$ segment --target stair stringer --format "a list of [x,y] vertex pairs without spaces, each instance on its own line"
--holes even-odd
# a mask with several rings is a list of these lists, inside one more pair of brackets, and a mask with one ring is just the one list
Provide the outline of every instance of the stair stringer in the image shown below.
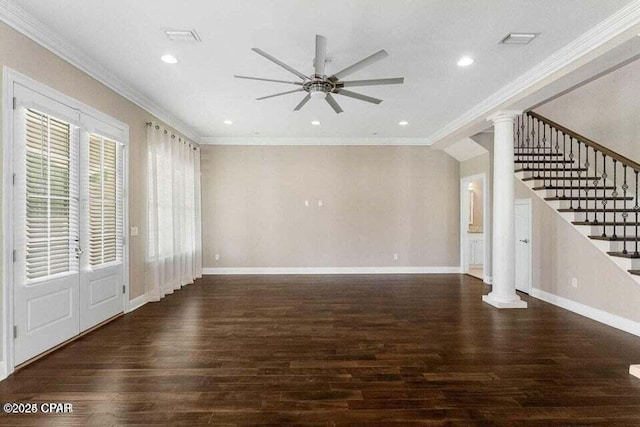
[[526,172],[515,172],[515,177],[539,199],[554,210],[556,214],[563,218],[574,229],[601,252],[604,256],[622,270],[629,277],[640,285],[640,276],[630,274],[628,270],[640,269],[640,259],[633,259],[609,256],[607,252],[614,252],[618,250],[619,242],[604,241],[589,239],[592,229],[592,225],[575,225],[572,222],[577,220],[575,212],[558,212],[561,202],[557,201],[547,201],[544,194],[539,194],[547,191],[545,190],[532,190],[536,185],[536,180],[528,181],[524,181],[523,179]]

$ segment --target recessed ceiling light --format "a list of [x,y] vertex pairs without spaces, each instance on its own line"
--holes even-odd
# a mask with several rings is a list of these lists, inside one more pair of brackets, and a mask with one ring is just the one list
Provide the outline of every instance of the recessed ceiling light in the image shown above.
[[527,44],[537,37],[540,33],[510,33],[503,37],[499,43],[504,44]]
[[311,121],[311,124],[315,126],[319,126],[320,125],[320,121],[314,120],[315,121]]
[[176,57],[170,54],[166,54],[161,57],[161,59],[162,61],[168,64],[176,64],[178,61]]
[[229,120],[224,120],[224,122],[223,123],[227,125],[232,125],[233,123],[233,121]]
[[457,63],[457,65],[461,67],[465,67],[470,65],[474,63],[474,59],[470,57],[466,56],[464,57],[462,57]]
[[409,124],[408,121],[403,121],[405,120],[398,122],[398,125],[403,126],[407,126]]

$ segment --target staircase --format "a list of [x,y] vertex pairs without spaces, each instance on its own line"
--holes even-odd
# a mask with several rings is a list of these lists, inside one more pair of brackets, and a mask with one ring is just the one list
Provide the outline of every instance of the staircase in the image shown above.
[[516,120],[515,138],[515,172],[517,177],[556,210],[616,263],[640,283],[640,207],[638,203],[638,177],[640,170],[639,164],[534,112],[526,112]]

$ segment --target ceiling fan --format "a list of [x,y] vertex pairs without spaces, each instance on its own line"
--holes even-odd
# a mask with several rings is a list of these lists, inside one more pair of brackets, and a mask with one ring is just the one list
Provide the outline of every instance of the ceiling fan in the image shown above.
[[235,78],[290,84],[301,86],[297,89],[257,98],[257,101],[298,92],[307,92],[307,94],[293,110],[298,112],[311,98],[318,99],[325,99],[337,114],[344,112],[331,94],[336,94],[375,104],[380,104],[382,100],[344,89],[348,87],[400,84],[404,83],[404,77],[392,78],[344,81],[342,79],[388,56],[386,50],[381,50],[330,76],[325,76],[326,54],[327,41],[324,36],[316,35],[315,44],[314,75],[308,76],[302,73],[260,49],[252,47],[253,51],[283,68],[303,80],[298,82],[234,75]]

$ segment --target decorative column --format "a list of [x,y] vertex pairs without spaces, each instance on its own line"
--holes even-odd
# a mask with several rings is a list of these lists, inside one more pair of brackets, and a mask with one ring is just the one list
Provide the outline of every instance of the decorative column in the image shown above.
[[515,287],[515,233],[514,180],[514,132],[515,120],[523,111],[509,111],[499,111],[489,116],[488,120],[493,122],[494,128],[493,196],[492,229],[493,234],[492,247],[492,271],[493,275],[492,290],[488,295],[483,296],[483,301],[498,308],[526,308],[528,304],[517,295]]

